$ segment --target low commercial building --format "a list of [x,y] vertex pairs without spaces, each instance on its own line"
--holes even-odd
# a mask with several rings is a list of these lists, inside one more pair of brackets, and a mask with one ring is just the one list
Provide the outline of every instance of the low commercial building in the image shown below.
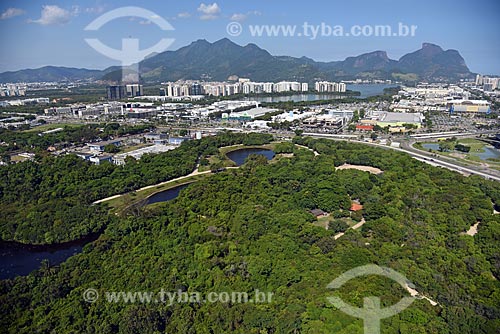
[[122,141],[121,139],[114,139],[116,140],[111,140],[93,143],[88,143],[87,145],[91,151],[98,152],[103,152],[106,146],[111,145],[120,146]]
[[162,140],[167,138],[166,134],[160,133],[148,133],[144,135],[144,139],[149,142],[158,140]]
[[141,158],[145,154],[157,154],[172,150],[176,148],[175,146],[163,145],[158,145],[154,145],[140,148],[129,152],[117,154],[113,157],[113,163],[117,165],[124,165],[126,157],[131,157],[137,160]]
[[168,143],[172,145],[178,145],[183,144],[181,143],[190,139],[186,137],[185,137],[169,137]]
[[327,115],[323,114],[324,115],[316,115],[303,120],[302,123],[310,127],[332,127],[336,128],[341,127],[344,123],[344,118],[340,117],[333,116],[328,114]]
[[407,113],[387,112],[383,112],[378,115],[377,120],[377,125],[384,127],[400,127],[406,124],[410,124],[414,125],[418,128],[422,127],[422,123],[425,119],[422,113]]
[[483,113],[487,114],[491,112],[490,107],[490,103],[485,100],[452,100],[447,105],[449,108],[450,113],[460,112],[467,113]]
[[93,156],[89,158],[89,161],[97,165],[99,165],[105,162],[112,162],[112,156],[108,155],[100,155],[96,156]]
[[260,107],[256,107],[245,111],[236,112],[232,112],[228,114],[228,119],[231,120],[240,120],[244,121],[247,120],[251,120],[262,116],[268,113],[276,112],[277,110],[278,109],[273,109]]

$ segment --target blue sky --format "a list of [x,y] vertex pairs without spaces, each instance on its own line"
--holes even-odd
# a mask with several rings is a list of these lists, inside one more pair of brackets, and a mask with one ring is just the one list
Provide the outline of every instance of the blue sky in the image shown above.
[[[161,38],[172,38],[176,40],[168,49],[175,50],[198,39],[206,39],[211,42],[227,37],[239,44],[254,43],[275,55],[306,56],[320,61],[342,60],[346,57],[376,50],[386,50],[390,58],[397,59],[406,53],[417,50],[423,42],[435,43],[446,49],[455,49],[459,51],[472,71],[487,74],[500,74],[500,0],[455,1],[445,0],[396,1],[392,0],[308,1],[276,1],[264,0],[242,1],[190,1],[152,0],[138,1],[120,0],[61,1],[41,0],[1,0],[0,5],[0,28],[1,34],[0,71],[14,70],[52,65],[103,69],[120,63],[102,55],[94,50],[85,42],[83,38],[99,38],[103,43],[115,48],[121,47],[121,38],[140,38],[141,48],[146,48],[154,44]],[[303,37],[253,37],[249,31],[249,25],[296,25],[301,28],[304,22],[313,25],[319,25],[323,22],[331,26],[342,25],[346,30],[355,25],[390,25],[397,28],[398,22],[418,27],[414,37],[318,37],[314,40]],[[120,18],[106,24],[98,31],[84,31],[85,27],[96,18],[108,11],[123,6],[139,6],[152,11],[164,18],[174,27],[175,31],[163,31],[147,19],[135,18]],[[232,21],[238,21],[244,29],[240,36],[234,37],[228,35],[226,27]]]

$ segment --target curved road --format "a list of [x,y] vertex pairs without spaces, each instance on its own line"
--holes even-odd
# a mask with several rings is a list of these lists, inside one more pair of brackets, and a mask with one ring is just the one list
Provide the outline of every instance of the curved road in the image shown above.
[[[467,167],[454,163],[452,163],[436,157],[427,155],[421,151],[416,151],[415,149],[407,148],[404,146],[401,148],[393,147],[374,143],[355,140],[347,140],[351,142],[374,146],[387,149],[390,149],[408,154],[416,159],[432,165],[442,167],[454,171],[461,173],[466,173],[478,175],[490,180],[500,181],[500,176],[495,175],[489,172],[484,171],[475,169],[471,167]],[[346,139],[331,136],[327,134],[306,133],[302,134],[305,136],[335,140],[339,140],[346,141]]]

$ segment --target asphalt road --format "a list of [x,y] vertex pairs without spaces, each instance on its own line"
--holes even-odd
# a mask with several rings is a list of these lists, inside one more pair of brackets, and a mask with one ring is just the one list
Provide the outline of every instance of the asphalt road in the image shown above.
[[[351,142],[374,146],[406,153],[419,160],[432,165],[441,167],[464,174],[473,174],[481,176],[487,179],[495,180],[500,182],[500,173],[491,169],[469,166],[465,166],[456,162],[446,161],[439,157],[432,156],[422,151],[411,148],[409,142],[402,142],[402,146],[400,148],[383,145],[375,143],[353,140],[348,140]],[[345,141],[346,139],[332,137],[326,134],[305,133],[302,135],[312,137],[329,139],[334,140],[341,140]]]

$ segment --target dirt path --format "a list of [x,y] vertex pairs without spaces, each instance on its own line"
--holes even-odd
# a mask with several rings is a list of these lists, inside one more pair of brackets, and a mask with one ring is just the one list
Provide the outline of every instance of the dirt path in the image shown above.
[[433,306],[439,305],[438,304],[438,303],[425,296],[421,295],[416,289],[412,288],[411,288],[407,283],[405,287],[412,297],[415,297],[420,299],[424,299],[428,301]]
[[369,166],[359,165],[344,164],[336,168],[336,170],[355,169],[357,170],[369,172],[373,174],[379,174],[383,173],[383,171],[377,168]]
[[[407,283],[405,287],[408,292],[409,292],[411,296],[420,299],[424,299],[428,301],[433,306],[439,305],[438,304],[438,303],[431,299],[419,293],[416,289],[412,288],[411,288]],[[363,217],[362,220],[358,223],[351,227],[350,229],[358,229],[366,223],[365,219]],[[346,233],[342,232],[334,236],[335,241],[336,240],[343,236]]]
[[[354,229],[354,230],[358,229],[366,223],[365,219],[363,217],[362,220],[353,226],[348,229]],[[346,233],[344,232],[340,232],[334,236],[334,240],[336,240],[343,236]]]
[[481,222],[477,222],[477,223],[471,226],[467,232],[464,233],[468,235],[470,236],[473,236],[477,234],[478,230],[478,227],[480,223]]

